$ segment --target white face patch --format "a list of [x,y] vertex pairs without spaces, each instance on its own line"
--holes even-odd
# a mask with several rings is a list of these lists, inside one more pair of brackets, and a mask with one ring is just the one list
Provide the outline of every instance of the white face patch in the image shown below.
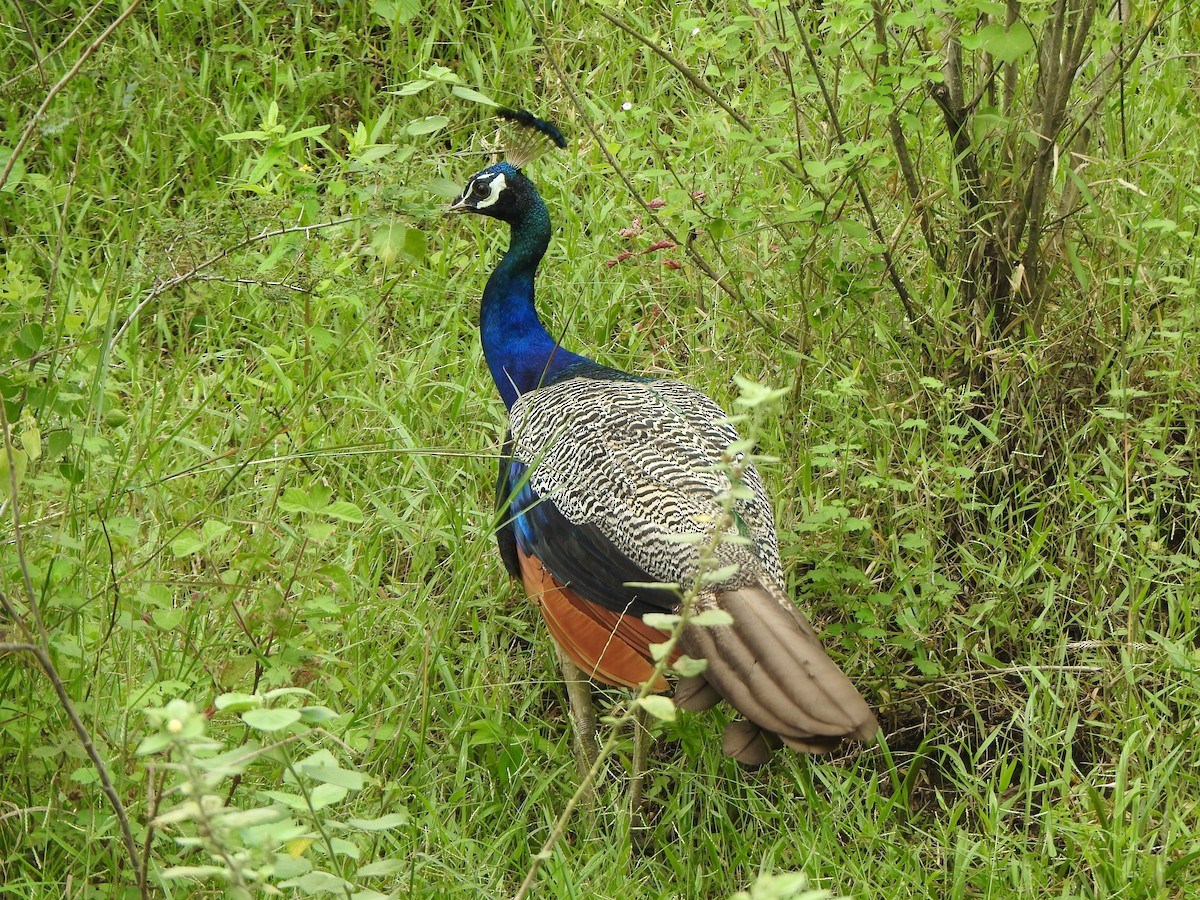
[[[486,183],[490,190],[486,197],[474,202],[474,208],[479,209],[485,209],[495,204],[506,187],[506,176],[502,171],[491,176],[490,180]],[[473,197],[477,188],[486,182],[479,180],[472,188]]]

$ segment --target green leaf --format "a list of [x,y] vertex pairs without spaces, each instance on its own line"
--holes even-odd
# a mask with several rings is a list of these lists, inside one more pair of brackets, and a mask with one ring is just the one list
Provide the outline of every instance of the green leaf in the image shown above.
[[259,790],[256,796],[263,796],[275,801],[292,810],[308,812],[308,802],[303,796],[287,793],[282,791],[266,790]]
[[384,264],[390,266],[402,255],[418,263],[423,261],[427,254],[427,239],[424,233],[419,230],[396,223],[380,226],[373,234],[371,242],[372,249]]
[[[194,554],[204,547],[204,542],[195,531],[188,529],[176,536],[171,545],[172,552],[175,557],[183,557]],[[3,493],[3,485],[0,485],[0,493]]]
[[1017,21],[1007,28],[997,22],[987,26],[979,32],[979,36],[981,48],[1003,63],[1012,63],[1033,49],[1034,45],[1033,37],[1028,28],[1023,22]]
[[169,867],[161,871],[160,877],[164,879],[186,878],[196,880],[202,880],[214,877],[224,879],[228,877],[228,871],[225,867],[216,865],[201,865],[199,866],[177,866]]
[[1178,230],[1177,224],[1174,220],[1167,218],[1150,218],[1141,223],[1139,227],[1145,230],[1153,230],[1168,233],[1174,232]]
[[772,388],[767,385],[763,385],[735,373],[734,378],[739,388],[740,394],[735,403],[739,405],[754,408],[764,405],[768,405],[781,398],[788,396],[791,391],[791,387],[779,388]]
[[383,877],[393,875],[405,869],[408,863],[398,859],[384,859],[359,867],[356,872],[357,876],[362,878],[375,877]]
[[164,731],[149,735],[140,742],[136,751],[136,755],[143,756],[160,752],[170,746],[174,743],[174,736]]
[[[194,800],[188,800],[161,813],[153,820],[155,825],[159,827],[169,826],[197,819],[203,814],[201,804]],[[209,797],[205,797],[206,802]]]
[[235,828],[244,828],[269,824],[288,817],[288,812],[280,807],[263,807],[244,810],[226,807],[218,812],[222,825]]
[[320,522],[308,521],[303,524],[303,531],[315,542],[319,544],[324,544],[332,535],[336,531],[336,527],[333,523],[325,522]]
[[201,531],[201,537],[205,544],[208,545],[222,537],[231,530],[231,526],[222,522],[215,520],[208,520],[203,525]]
[[426,184],[429,193],[443,198],[447,200],[453,200],[457,198],[461,192],[462,186],[457,182],[447,178],[441,177],[436,177],[430,179]]
[[999,444],[999,438],[993,430],[981,421],[975,418],[968,416],[968,420],[990,443]]
[[23,357],[27,358],[34,355],[41,347],[44,336],[44,330],[39,323],[33,322],[22,327],[19,333],[18,341],[14,348]]
[[372,10],[393,25],[403,25],[415,17],[420,10],[420,0],[376,0],[372,4]]
[[643,616],[643,622],[650,627],[665,631],[670,631],[680,622],[680,615],[659,613],[648,613]]
[[409,122],[405,129],[406,133],[412,136],[416,136],[430,134],[440,130],[449,124],[449,120],[446,116],[438,115],[429,116]]
[[652,716],[663,721],[675,721],[677,710],[672,700],[666,696],[652,695],[638,699],[637,703]]
[[[16,186],[22,179],[25,173],[26,169],[22,162],[18,161],[13,166],[10,172],[8,179],[0,190],[7,193],[15,192]],[[8,147],[0,147],[0,172],[7,165],[12,155],[12,149]]]
[[702,658],[699,659],[690,657],[686,655],[682,655],[675,661],[674,666],[675,671],[682,677],[691,677],[702,674],[707,669],[708,665],[707,660]]
[[321,510],[321,514],[343,521],[360,524],[364,521],[363,513],[357,505],[348,501],[337,501],[331,503]]
[[[382,831],[405,826],[409,824],[411,820],[407,812],[395,812],[371,819],[353,818],[348,819],[347,823],[362,831]],[[358,874],[363,874],[361,868]]]
[[648,647],[650,653],[655,662],[659,662],[671,652],[672,648],[669,641],[649,644]]
[[285,512],[311,512],[315,510],[308,493],[296,487],[290,487],[285,489],[278,501],[278,507]]
[[291,686],[273,689],[263,694],[263,698],[269,700],[273,700],[279,697],[292,696],[303,696],[308,697],[315,696],[312,691],[300,687]]
[[733,624],[734,620],[732,616],[725,610],[716,608],[711,608],[698,613],[689,618],[689,623],[696,626],[707,627],[728,626]]
[[344,838],[332,837],[329,841],[329,847],[333,854],[337,856],[347,857],[357,861],[360,856],[360,850],[356,844]]
[[428,241],[424,232],[415,228],[406,228],[401,249],[404,254],[414,261],[419,263],[425,260],[428,250]]
[[262,698],[256,695],[232,692],[219,695],[214,702],[216,709],[235,713],[241,713],[247,710],[260,708],[262,704]]
[[460,85],[456,85],[451,88],[452,94],[466,100],[494,107],[499,105],[495,101],[486,95],[480,92],[468,87]]
[[710,571],[702,572],[700,578],[702,584],[709,585],[722,583],[733,577],[738,571],[740,567],[739,564],[734,563]]
[[[414,95],[423,91],[434,84],[434,81],[427,79],[418,79],[401,84],[397,89],[387,92],[399,96],[407,96]],[[376,3],[373,7],[377,9],[381,4]]]
[[337,785],[348,790],[357,791],[361,790],[365,784],[365,778],[361,773],[343,769],[335,766],[311,765],[302,764],[298,767],[303,774],[315,780],[326,784]]
[[433,63],[426,69],[422,70],[422,74],[439,82],[445,84],[459,84],[463,80],[450,68]]
[[155,626],[162,631],[170,631],[176,628],[186,615],[186,610],[182,609],[175,608],[171,609],[162,609],[156,610],[151,614],[151,618]]
[[251,140],[262,140],[270,137],[269,133],[261,130],[251,130],[253,131],[236,132],[217,136],[217,140],[228,142]]
[[264,708],[248,710],[241,715],[243,722],[250,727],[260,731],[271,732],[284,729],[300,721],[301,715],[299,710],[290,708]]
[[[22,447],[30,461],[35,462],[42,456],[42,440],[41,431],[34,423],[27,421],[20,426],[19,434]],[[110,524],[110,533],[116,533],[117,524],[122,519],[114,518]],[[125,520],[131,523],[131,535],[136,532],[137,526],[133,520]]]
[[279,888],[296,888],[305,894],[317,894],[321,893],[334,894],[343,894],[351,886],[344,879],[323,871],[316,870],[308,873],[298,878],[290,879],[279,883]]
[[309,800],[314,810],[318,810],[343,800],[350,791],[346,788],[338,785],[323,783],[313,788],[309,794]]
[[301,717],[303,722],[315,724],[328,721],[337,717],[339,714],[325,706],[308,706],[300,708]]
[[280,140],[281,143],[289,143],[306,138],[317,136],[328,130],[330,126],[327,124],[302,129],[298,131],[290,133]]

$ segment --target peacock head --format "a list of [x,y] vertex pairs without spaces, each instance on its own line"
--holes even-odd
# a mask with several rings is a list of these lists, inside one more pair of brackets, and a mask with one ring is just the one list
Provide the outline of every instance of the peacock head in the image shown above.
[[528,209],[536,195],[536,190],[530,180],[509,162],[499,162],[473,175],[466,184],[460,196],[450,206],[446,212],[473,212],[494,217],[515,225]]
[[528,111],[500,108],[496,115],[508,125],[509,133],[506,143],[507,159],[482,170],[470,178],[459,197],[448,208],[448,212],[474,212],[494,217],[514,225],[519,224],[529,212],[542,206],[532,182],[522,174],[521,169],[551,147],[565,148],[567,143],[560,130],[550,122],[536,118]]

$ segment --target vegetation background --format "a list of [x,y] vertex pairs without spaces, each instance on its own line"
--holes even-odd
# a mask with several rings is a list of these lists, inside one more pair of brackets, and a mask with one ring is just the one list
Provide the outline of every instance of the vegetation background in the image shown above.
[[495,223],[441,219],[440,208],[498,148],[489,103],[527,107],[562,124],[571,148],[532,167],[557,230],[539,282],[542,311],[573,347],[628,370],[683,377],[731,405],[734,374],[791,390],[756,426],[793,591],[824,631],[830,650],[880,712],[885,742],[821,761],[781,754],[762,771],[744,771],[719,755],[720,712],[658,724],[648,844],[633,848],[619,754],[536,876],[536,897],[781,897],[809,888],[862,897],[1187,897],[1200,895],[1197,587],[1200,583],[1197,254],[1199,13],[1193,4],[1034,0],[606,3],[377,0],[368,3],[0,1],[0,496],[0,893],[23,897],[312,895],[513,896],[577,783],[554,657],[532,606],[508,583],[492,546],[491,478],[503,422],[475,335],[478,295],[506,237]]

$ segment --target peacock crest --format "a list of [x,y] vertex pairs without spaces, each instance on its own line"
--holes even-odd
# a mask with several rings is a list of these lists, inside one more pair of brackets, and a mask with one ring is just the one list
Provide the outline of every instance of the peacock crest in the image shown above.
[[565,149],[568,143],[559,128],[552,123],[538,118],[526,110],[515,110],[507,108],[499,108],[496,115],[506,123],[504,144],[506,161],[515,168],[522,169],[553,147]]

